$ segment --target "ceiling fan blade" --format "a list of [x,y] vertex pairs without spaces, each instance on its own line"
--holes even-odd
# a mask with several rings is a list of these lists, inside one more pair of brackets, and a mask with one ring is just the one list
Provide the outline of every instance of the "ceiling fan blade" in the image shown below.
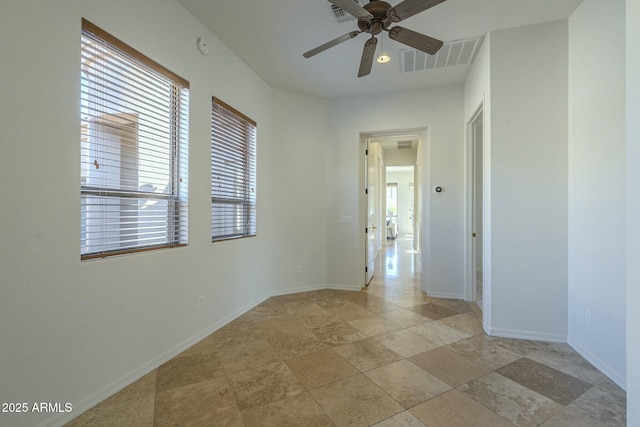
[[447,0],[405,0],[389,10],[388,15],[392,22],[399,22],[410,17],[439,4]]
[[358,77],[366,76],[366,75],[370,74],[372,67],[376,50],[377,40],[374,36],[366,41],[364,47],[359,70]]
[[373,17],[370,13],[358,4],[351,0],[327,0],[332,4],[344,10],[353,16],[357,18],[367,19],[372,19]]
[[353,31],[349,33],[332,40],[304,53],[303,55],[305,58],[309,58],[330,48],[355,37],[361,32],[359,31]]
[[434,56],[444,43],[442,41],[402,27],[396,26],[389,30],[389,38]]

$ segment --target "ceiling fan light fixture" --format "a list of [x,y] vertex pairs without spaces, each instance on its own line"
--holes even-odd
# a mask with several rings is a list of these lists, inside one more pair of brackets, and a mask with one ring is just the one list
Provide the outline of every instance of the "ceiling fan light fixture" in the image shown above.
[[384,39],[383,34],[380,35],[381,45],[381,50],[380,54],[377,58],[377,62],[383,64],[389,62],[391,58],[389,54],[384,48]]
[[389,62],[391,58],[390,57],[385,51],[378,56],[377,61],[379,63],[385,63]]

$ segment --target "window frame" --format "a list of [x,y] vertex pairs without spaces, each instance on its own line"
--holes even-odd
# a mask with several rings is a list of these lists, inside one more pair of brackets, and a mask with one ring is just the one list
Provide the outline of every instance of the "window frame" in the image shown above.
[[257,237],[257,123],[252,119],[218,98],[212,96],[211,147],[211,236],[212,242]]
[[[129,46],[100,28],[83,18],[81,44],[81,73],[89,74],[90,66],[84,51],[99,46],[109,57],[99,58],[105,65],[104,76],[81,77],[81,97],[88,107],[81,109],[81,259],[86,260],[161,249],[186,246],[188,242],[188,136],[189,82]],[[156,133],[154,141],[145,145],[138,131],[138,116],[148,115],[153,107],[132,111],[131,100],[142,101],[148,100],[147,96],[163,96],[167,98],[165,126],[152,129]],[[142,190],[143,185],[136,181],[136,189],[126,188],[134,185],[113,184],[114,179],[133,181],[130,174],[137,179],[142,170],[139,152],[142,146],[147,150],[159,148],[167,152],[165,156],[154,152],[154,159],[146,162],[147,166],[167,165],[164,169],[159,169],[168,181],[166,188],[162,192]],[[89,173],[84,170],[91,167],[91,150],[103,149],[107,151],[114,148],[122,159],[126,152],[135,160],[128,164],[120,158],[111,169],[119,172],[106,172],[101,185],[90,184]],[[153,241],[167,240],[159,243],[144,243],[143,228],[149,228],[149,224],[163,224],[160,220],[144,218],[140,201],[150,201],[160,204],[158,209],[151,209],[147,215],[165,211],[166,223],[153,228],[167,231],[157,231]],[[133,84],[133,69],[139,69],[143,77],[157,79],[166,91],[149,89],[150,95],[134,93],[131,88],[140,89],[148,80]],[[128,130],[129,147],[124,141],[125,137],[121,136],[115,141],[104,142],[98,137],[92,137],[89,126],[116,129],[102,133],[109,135],[101,139],[113,139],[117,132],[127,134],[123,127],[135,122],[136,132]],[[106,215],[95,220],[96,224],[89,225],[89,205],[97,211],[100,206],[104,206],[119,219],[112,224]],[[127,229],[127,237],[120,238],[107,237],[114,231],[108,227],[118,226],[122,229],[128,227],[125,217],[133,212],[135,217],[135,225]],[[126,79],[131,87],[114,85],[116,65],[126,64],[118,70],[119,76]],[[99,96],[110,100],[99,106],[95,93],[92,100],[90,93],[98,87],[108,91]],[[95,231],[91,231],[96,237],[89,238],[89,227],[94,227]],[[101,165],[95,159],[93,165],[98,170]],[[94,206],[89,203],[90,198],[99,202]],[[150,133],[148,123],[142,132]],[[136,243],[126,243],[131,237]],[[136,202],[138,207],[128,211]],[[118,120],[126,123],[118,126]]]

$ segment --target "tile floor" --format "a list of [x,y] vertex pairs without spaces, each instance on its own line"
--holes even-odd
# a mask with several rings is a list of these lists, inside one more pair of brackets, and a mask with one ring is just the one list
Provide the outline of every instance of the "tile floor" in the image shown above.
[[523,426],[625,426],[626,394],[567,345],[489,337],[482,331],[480,310],[475,303],[429,298],[419,291],[419,276],[410,238],[400,237],[386,247],[371,285],[361,292],[323,290],[271,298],[71,422],[68,426],[386,426],[390,427]]

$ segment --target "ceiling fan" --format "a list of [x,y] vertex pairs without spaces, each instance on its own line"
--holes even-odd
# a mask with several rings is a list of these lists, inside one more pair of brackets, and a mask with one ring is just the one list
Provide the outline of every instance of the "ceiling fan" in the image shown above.
[[389,38],[434,56],[443,45],[442,41],[399,26],[389,27],[392,23],[397,23],[441,3],[447,0],[405,0],[394,7],[382,0],[372,0],[363,7],[351,0],[327,0],[357,18],[359,31],[353,31],[321,45],[302,54],[305,58],[309,58],[330,48],[355,37],[364,32],[372,35],[365,43],[358,74],[358,78],[370,74],[374,59],[377,41],[375,36],[387,30]]

